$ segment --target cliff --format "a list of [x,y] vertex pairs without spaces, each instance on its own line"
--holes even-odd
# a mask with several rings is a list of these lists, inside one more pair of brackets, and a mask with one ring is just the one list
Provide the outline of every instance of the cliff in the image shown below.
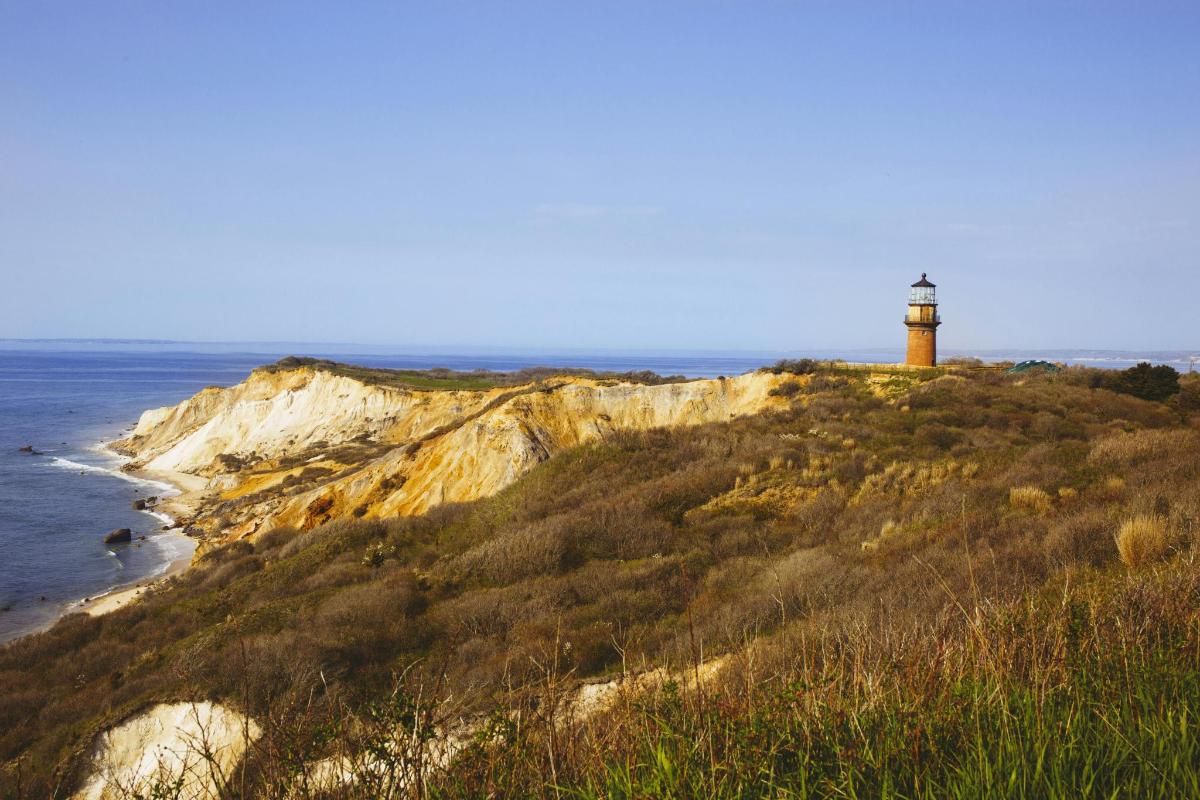
[[784,404],[771,390],[789,377],[756,372],[729,378],[649,385],[602,379],[558,376],[522,385],[481,390],[419,390],[377,383],[308,365],[290,369],[260,369],[232,388],[208,388],[178,405],[144,412],[131,436],[113,446],[133,459],[128,468],[165,476],[186,488],[175,508],[193,515],[192,526],[229,538],[243,537],[283,524],[307,529],[340,516],[368,517],[419,514],[441,503],[469,501],[496,493],[555,452],[623,430],[719,422]]

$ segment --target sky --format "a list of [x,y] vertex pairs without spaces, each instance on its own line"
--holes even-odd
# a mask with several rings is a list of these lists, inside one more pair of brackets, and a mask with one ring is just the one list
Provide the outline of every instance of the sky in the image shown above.
[[0,338],[88,337],[372,343],[402,346],[803,351],[808,348],[903,347],[907,287],[925,271],[939,287],[942,348],[1200,348],[1200,4],[1141,2],[530,2],[0,2]]

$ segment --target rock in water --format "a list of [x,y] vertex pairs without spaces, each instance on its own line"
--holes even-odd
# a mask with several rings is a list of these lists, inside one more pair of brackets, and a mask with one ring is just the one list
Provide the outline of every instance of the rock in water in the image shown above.
[[34,449],[32,445],[26,445],[19,448],[19,452],[31,454],[33,453]]
[[132,508],[135,510],[145,510],[147,506],[146,500],[140,499],[135,499],[132,503]]
[[130,542],[132,537],[131,529],[127,528],[119,528],[111,532],[105,536],[104,540],[105,544],[114,543]]

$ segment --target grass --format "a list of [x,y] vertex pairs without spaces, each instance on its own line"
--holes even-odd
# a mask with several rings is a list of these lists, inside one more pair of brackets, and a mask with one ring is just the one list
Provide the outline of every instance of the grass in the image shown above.
[[1136,516],[1124,523],[1117,534],[1116,541],[1121,560],[1126,566],[1136,568],[1152,562],[1164,556],[1169,545],[1167,520],[1158,514]]
[[1036,797],[1195,797],[1200,790],[1200,739],[1194,733],[1200,706],[1200,630],[1190,609],[1200,596],[1200,575],[1191,561],[1180,561],[1164,573],[1113,580],[1095,575],[1081,586],[1066,586],[996,607],[971,609],[966,619],[955,619],[893,639],[863,627],[840,635],[820,635],[783,647],[794,662],[776,672],[748,669],[714,690],[668,687],[649,698],[620,708],[559,746],[568,754],[558,765],[548,764],[543,733],[537,729],[478,750],[447,777],[432,796],[467,797],[496,785],[489,768],[505,764],[505,790],[525,796],[566,796],[584,798],[704,797],[708,798],[843,797],[917,798]]
[[1049,494],[1039,487],[1031,486],[1022,486],[1010,488],[1009,497],[1009,506],[1039,514],[1046,514],[1050,512],[1053,506],[1052,499]]
[[[1068,370],[1059,375],[1010,377],[990,371],[909,383],[900,396],[882,397],[856,376],[805,378],[785,411],[687,429],[624,433],[554,456],[494,497],[412,518],[332,521],[310,531],[280,530],[212,550],[195,567],[138,603],[97,619],[74,614],[49,631],[0,648],[0,798],[63,797],[82,768],[81,755],[96,733],[155,701],[217,699],[255,717],[266,731],[230,797],[308,797],[293,784],[296,764],[349,748],[381,746],[372,719],[413,719],[417,701],[473,719],[489,717],[492,732],[425,788],[429,796],[968,796],[1108,796],[1122,785],[1151,796],[1186,796],[1195,789],[1197,567],[1192,559],[1200,511],[1200,449],[1188,446],[1197,424],[1175,407],[1092,388],[1087,372]],[[576,683],[664,665],[684,673],[720,653],[732,662],[709,685],[663,689],[576,724],[554,719],[548,697]],[[1124,521],[1156,514],[1178,542],[1168,557],[1123,564],[1115,537]],[[1012,487],[1068,487],[1070,492],[1026,515],[1009,511]],[[373,797],[362,787],[335,796]]]

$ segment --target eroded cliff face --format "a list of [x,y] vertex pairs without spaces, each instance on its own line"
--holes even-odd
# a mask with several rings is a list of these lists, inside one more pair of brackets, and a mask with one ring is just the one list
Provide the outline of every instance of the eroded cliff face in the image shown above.
[[159,704],[98,735],[94,741],[86,780],[73,796],[73,800],[117,800],[134,797],[169,797],[191,800],[209,800],[227,796],[223,789],[227,779],[249,745],[259,737],[260,729],[257,723],[228,707],[208,702]]
[[258,370],[236,387],[207,389],[177,406],[146,411],[131,436],[113,446],[132,457],[129,467],[170,477],[188,490],[181,501],[194,516],[191,523],[224,539],[247,536],[282,524],[308,528],[341,516],[371,517],[421,513],[441,503],[469,501],[498,492],[555,452],[623,430],[708,423],[759,412],[784,403],[769,391],[790,377],[764,373],[652,386],[583,378],[555,377],[533,384],[480,391],[419,391],[371,384],[319,369],[303,367],[284,371]]

